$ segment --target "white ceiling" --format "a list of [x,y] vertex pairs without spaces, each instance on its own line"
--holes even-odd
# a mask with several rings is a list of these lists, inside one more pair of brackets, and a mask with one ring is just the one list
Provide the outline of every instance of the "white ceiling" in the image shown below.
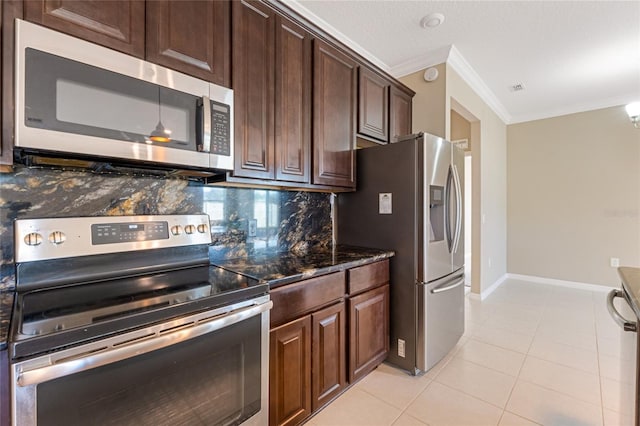
[[[447,61],[483,98],[507,124],[624,104],[640,100],[640,1],[437,1],[415,0],[282,0],[288,5],[338,38],[391,74],[398,77]],[[422,17],[435,11],[445,16],[444,24],[436,28],[423,29],[419,24]],[[524,83],[525,91],[514,92],[509,88],[516,83]]]

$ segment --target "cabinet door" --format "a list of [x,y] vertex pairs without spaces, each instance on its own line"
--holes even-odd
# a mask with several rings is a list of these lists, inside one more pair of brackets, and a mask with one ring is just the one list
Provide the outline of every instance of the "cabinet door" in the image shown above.
[[271,330],[270,337],[270,372],[269,376],[270,384],[269,422],[270,426],[279,425],[290,425],[297,424],[310,415],[311,411],[311,316],[308,315]]
[[63,0],[35,0],[24,2],[25,19],[62,32],[132,55],[142,58],[144,54],[145,32],[145,2],[141,0],[125,0],[115,1],[103,0],[85,1]]
[[412,133],[412,96],[395,87],[391,86],[390,103],[390,142],[397,142],[399,136],[408,135]]
[[350,383],[360,379],[371,371],[386,358],[389,348],[389,284],[353,297],[349,301],[350,328],[349,361],[349,379]]
[[346,326],[345,303],[341,302],[312,314],[313,339],[312,344],[312,405],[314,411],[326,404],[343,391],[346,385],[346,372],[345,359],[346,353],[345,342]]
[[355,187],[355,138],[357,66],[355,61],[335,48],[317,39],[314,42],[313,124],[314,166],[313,183],[344,187]]
[[242,0],[232,2],[232,38],[233,42],[232,57],[232,87],[234,91],[235,113],[235,163],[234,176],[270,179],[274,178],[274,54],[275,13],[260,2]]
[[147,2],[146,19],[146,60],[225,86],[230,86],[230,3],[226,0],[187,1],[171,0],[156,0]]
[[275,156],[276,179],[296,182],[309,183],[310,178],[311,120],[311,35],[301,27],[286,18],[278,16],[276,20],[276,35],[275,102],[276,106],[275,115]]
[[359,75],[358,121],[358,133],[364,135],[377,139],[383,142],[388,142],[389,138],[389,85],[388,81],[361,65]]

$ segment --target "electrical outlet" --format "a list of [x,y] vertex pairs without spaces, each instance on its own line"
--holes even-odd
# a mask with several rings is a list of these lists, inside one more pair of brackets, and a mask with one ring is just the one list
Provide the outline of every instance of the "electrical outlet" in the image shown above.
[[256,237],[257,235],[257,219],[250,219],[248,223],[248,236],[251,237]]
[[401,339],[398,339],[398,356],[405,358],[405,341]]
[[618,258],[611,257],[610,260],[610,266],[615,268],[619,267],[620,263]]

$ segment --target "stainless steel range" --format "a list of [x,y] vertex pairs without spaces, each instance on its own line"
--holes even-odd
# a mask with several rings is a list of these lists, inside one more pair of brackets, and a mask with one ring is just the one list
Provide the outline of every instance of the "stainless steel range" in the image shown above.
[[208,215],[186,215],[182,216],[136,216],[19,220],[15,222],[15,234],[17,294],[10,337],[12,420],[15,425],[205,425],[268,424],[268,335],[270,302],[267,284],[208,264],[208,246],[211,242]]

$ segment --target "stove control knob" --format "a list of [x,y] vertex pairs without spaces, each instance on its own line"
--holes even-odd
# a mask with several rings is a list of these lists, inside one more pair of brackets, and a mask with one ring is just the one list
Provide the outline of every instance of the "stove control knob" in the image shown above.
[[176,225],[171,227],[171,233],[176,236],[182,234],[182,226],[178,225]]
[[36,246],[41,244],[42,242],[42,238],[41,234],[34,232],[27,234],[24,238],[25,245],[26,244],[30,246]]
[[196,229],[197,228],[193,225],[186,225],[185,227],[185,231],[187,234],[191,234],[195,233]]
[[66,241],[66,236],[63,232],[59,231],[55,231],[51,233],[50,233],[48,238],[50,242],[57,245],[61,244]]
[[206,233],[207,231],[207,225],[203,224],[199,224],[197,227],[197,231],[200,233]]

